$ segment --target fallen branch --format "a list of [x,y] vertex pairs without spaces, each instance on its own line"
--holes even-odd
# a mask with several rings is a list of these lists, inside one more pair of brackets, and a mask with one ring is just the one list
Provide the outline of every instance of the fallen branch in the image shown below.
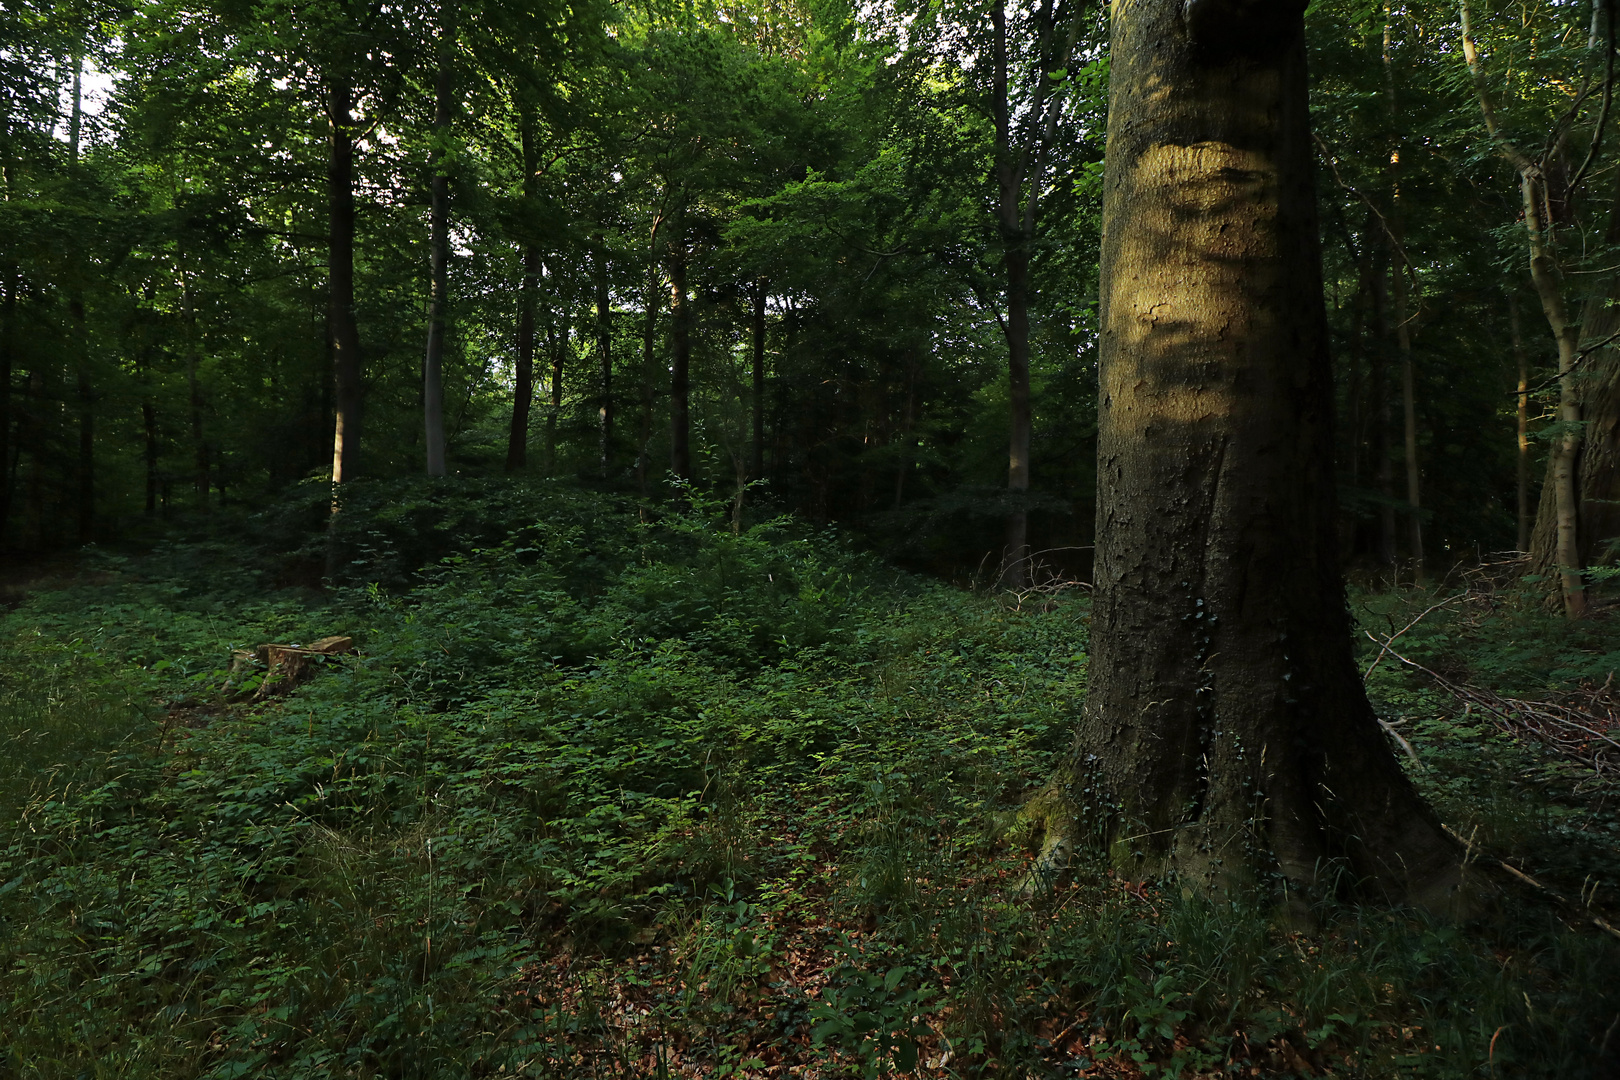
[[[1567,705],[1510,698],[1485,689],[1460,685],[1395,651],[1390,645],[1392,637],[1381,642],[1385,651],[1407,666],[1424,674],[1440,688],[1465,705],[1465,714],[1477,710],[1506,732],[1515,735],[1529,734],[1550,747],[1585,762],[1597,773],[1602,774],[1607,764],[1608,747],[1620,752],[1620,741],[1598,727],[1613,727],[1614,716],[1599,717]],[[1379,644],[1380,638],[1367,631],[1367,638]],[[1594,748],[1594,741],[1605,745]]]

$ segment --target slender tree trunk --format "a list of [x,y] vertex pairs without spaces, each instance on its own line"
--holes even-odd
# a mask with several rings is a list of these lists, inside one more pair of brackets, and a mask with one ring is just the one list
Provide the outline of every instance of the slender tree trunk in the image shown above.
[[423,368],[423,401],[427,476],[443,477],[447,470],[442,367],[448,296],[448,224],[450,200],[447,153],[454,108],[453,89],[453,70],[456,27],[456,0],[441,0],[433,136],[435,145],[430,160],[430,274],[429,325]]
[[536,283],[540,269],[539,248],[530,242],[524,246],[523,265],[523,278],[520,288],[517,333],[517,357],[515,369],[513,408],[509,431],[506,471],[510,473],[523,469],[527,463],[528,430],[533,396],[533,363],[535,340],[535,303]]
[[1396,340],[1401,362],[1401,381],[1408,534],[1414,584],[1420,587],[1426,583],[1421,516],[1420,486],[1413,358],[1410,338],[1405,267],[1395,262],[1392,266]]
[[1546,229],[1542,214],[1546,194],[1539,169],[1521,172],[1521,189],[1531,253],[1531,278],[1558,349],[1559,395],[1558,419],[1563,430],[1555,441],[1549,469],[1554,508],[1554,554],[1565,615],[1572,619],[1585,615],[1586,603],[1578,545],[1578,526],[1576,488],[1576,466],[1580,443],[1580,413],[1574,369],[1578,359],[1580,329],[1568,317],[1556,262],[1548,247]]
[[19,443],[30,446],[30,465],[25,492],[22,533],[25,538],[25,547],[46,547],[46,525],[45,518],[43,448],[47,437],[42,416],[46,394],[45,373],[36,365],[29,375],[28,396],[33,407],[28,418],[29,437],[25,440],[19,430]]
[[[79,415],[79,445],[77,473],[78,489],[78,541],[82,544],[93,542],[95,535],[95,410],[94,406],[95,398],[88,367],[88,358],[81,353],[76,378],[76,392]],[[76,336],[81,350],[87,349],[87,326],[86,313],[82,298],[76,295],[70,301],[70,311],[76,330]]]
[[14,486],[15,471],[12,448],[12,386],[15,344],[14,332],[19,282],[18,276],[8,270],[4,276],[5,298],[0,310],[0,551],[6,548]]
[[1391,334],[1388,306],[1387,271],[1381,259],[1375,267],[1373,301],[1377,334],[1371,373],[1375,435],[1374,442],[1376,484],[1381,495],[1378,518],[1378,559],[1389,583],[1393,585],[1397,582],[1396,530],[1393,460],[1390,434],[1392,429],[1388,366],[1388,344]]
[[[661,292],[656,254],[649,258],[648,277],[644,310],[640,430],[638,434],[640,448],[637,459],[637,483],[639,492],[644,499],[649,492],[650,446],[653,437],[656,376],[656,332],[657,314]],[[657,223],[653,227],[654,250],[656,245]]]
[[[1403,248],[1404,233],[1400,181],[1400,147],[1398,138],[1390,152],[1388,167],[1391,198],[1386,237],[1391,255],[1396,338],[1401,364],[1404,449],[1409,540],[1414,585],[1424,586],[1426,579],[1421,520],[1420,474],[1416,422],[1415,385],[1410,334],[1410,318],[1406,276],[1409,271]],[[1385,3],[1382,61],[1386,95],[1392,130],[1400,129],[1393,65],[1392,36],[1393,18],[1391,4]]]
[[898,511],[902,508],[905,481],[913,466],[914,442],[912,431],[915,417],[916,385],[918,370],[918,363],[914,355],[908,364],[906,398],[902,417],[901,434],[903,453],[896,470],[893,510]]
[[[78,506],[78,543],[92,543],[95,533],[94,393],[91,381],[87,318],[82,292],[77,282],[70,290],[69,308],[75,331],[77,354],[76,367],[76,390],[79,418],[79,448],[77,468]],[[77,176],[79,165],[82,124],[82,53],[75,49],[73,56],[72,100],[69,129],[69,174]]]
[[142,414],[144,437],[145,491],[144,512],[148,517],[156,513],[159,485],[158,465],[159,455],[158,435],[155,406],[149,395],[142,401]]
[[755,283],[753,298],[752,343],[752,437],[751,476],[755,479],[762,478],[764,474],[765,342],[767,290],[766,282],[762,279]]
[[672,349],[671,380],[671,467],[677,479],[691,480],[689,397],[690,328],[691,313],[687,291],[685,253],[679,239],[672,247],[672,256],[670,261]]
[[1507,295],[1511,340],[1517,371],[1517,451],[1516,468],[1517,510],[1517,551],[1529,552],[1532,520],[1530,504],[1530,454],[1528,394],[1529,386],[1528,355],[1524,345],[1518,299],[1514,290],[1508,288]]
[[209,450],[205,437],[203,421],[203,394],[199,374],[201,342],[195,307],[190,289],[190,279],[182,248],[177,264],[181,287],[181,297],[187,334],[186,352],[189,418],[192,438],[194,471],[193,486],[199,507],[206,512],[209,507],[209,495],[211,487],[211,466]]
[[1012,144],[1008,87],[1006,10],[1004,0],[995,0],[991,9],[993,32],[992,106],[996,131],[995,177],[998,191],[997,217],[1003,250],[1007,313],[1004,328],[1008,349],[1009,407],[1008,491],[1012,505],[1006,517],[1001,573],[1001,586],[1015,591],[1026,587],[1029,580],[1028,520],[1024,500],[1030,484],[1029,460],[1031,436],[1029,365],[1029,241],[1020,207],[1024,173]]
[[1487,90],[1483,68],[1472,32],[1472,16],[1469,0],[1459,0],[1461,46],[1473,80],[1482,119],[1499,153],[1518,171],[1532,282],[1557,348],[1560,391],[1559,422],[1562,430],[1554,445],[1550,463],[1550,484],[1554,510],[1553,551],[1566,618],[1578,618],[1586,612],[1586,600],[1581,571],[1575,474],[1580,445],[1580,414],[1575,367],[1579,357],[1580,328],[1571,322],[1562,292],[1561,271],[1553,248],[1552,225],[1543,212],[1548,205],[1544,163],[1532,160],[1501,133]]
[[569,345],[569,327],[564,323],[554,331],[548,330],[548,342],[551,352],[550,385],[550,405],[546,422],[546,472],[554,475],[557,465],[557,426],[563,402],[563,374],[564,362]]
[[361,349],[354,307],[354,242],[356,213],[353,186],[354,126],[352,89],[346,79],[335,77],[328,83],[329,149],[327,183],[329,216],[328,257],[329,261],[328,312],[334,371],[333,508],[337,508],[339,486],[358,475],[361,423]]
[[599,442],[599,469],[603,480],[609,476],[613,423],[612,374],[612,319],[608,270],[605,251],[599,249],[596,255],[595,291],[596,295],[596,344],[599,369],[600,394],[598,412]]
[[1454,846],[1408,782],[1375,720],[1352,659],[1350,625],[1336,550],[1331,372],[1320,268],[1301,9],[1231,0],[1137,0],[1114,17],[1103,225],[1096,586],[1089,687],[1073,762],[1072,790],[1115,862],[1130,875],[1176,870],[1185,884],[1214,890],[1263,882],[1275,871],[1289,890],[1316,892],[1348,881],[1373,894],[1443,908],[1461,873]]

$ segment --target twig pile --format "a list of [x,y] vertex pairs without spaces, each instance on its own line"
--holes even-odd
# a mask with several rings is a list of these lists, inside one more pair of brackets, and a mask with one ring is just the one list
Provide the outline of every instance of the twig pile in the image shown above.
[[1601,779],[1620,771],[1620,700],[1616,700],[1612,673],[1601,687],[1584,690],[1567,702],[1541,702],[1509,697],[1484,688],[1459,684],[1404,656],[1382,642],[1385,653],[1425,675],[1464,705],[1464,716],[1478,715],[1513,737],[1530,737],[1560,755],[1582,763]]

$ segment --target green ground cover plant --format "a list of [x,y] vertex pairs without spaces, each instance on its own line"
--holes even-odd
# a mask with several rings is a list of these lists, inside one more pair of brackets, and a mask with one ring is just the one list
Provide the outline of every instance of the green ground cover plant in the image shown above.
[[[289,585],[321,547],[306,505],[280,505],[248,529],[291,558],[216,537],[120,554],[86,551],[71,574],[37,584],[0,622],[0,1056],[4,1072],[31,1077],[1285,1076],[1443,1077],[1600,1075],[1600,1047],[1620,1011],[1620,944],[1581,916],[1615,911],[1620,857],[1610,774],[1470,712],[1408,664],[1385,655],[1368,679],[1382,713],[1413,747],[1412,775],[1486,865],[1503,859],[1545,884],[1463,924],[1323,903],[1303,931],[1257,900],[1200,898],[1083,862],[1068,878],[1025,897],[1033,839],[1001,827],[1064,753],[1085,688],[1087,598],[1079,588],[1013,596],[966,593],[898,573],[830,535],[777,519],[733,531],[724,506],[648,507],[553,482],[484,489],[402,483],[359,489],[339,519],[345,568],[330,592]],[[1523,697],[1594,692],[1620,660],[1607,619],[1567,625],[1478,588],[1410,626],[1390,647],[1451,680]],[[257,695],[253,675],[231,670],[232,650],[350,634],[358,647],[286,693]],[[1387,639],[1445,594],[1358,595],[1362,626]]]

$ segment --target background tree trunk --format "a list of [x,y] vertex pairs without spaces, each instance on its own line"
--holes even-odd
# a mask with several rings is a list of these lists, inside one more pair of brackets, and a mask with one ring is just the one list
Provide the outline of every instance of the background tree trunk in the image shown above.
[[765,343],[767,289],[765,281],[761,279],[755,283],[753,294],[752,348],[752,438],[751,475],[753,479],[762,478],[764,473]]
[[564,361],[569,345],[569,327],[564,323],[554,331],[548,331],[548,341],[551,353],[550,383],[550,405],[546,422],[546,457],[545,466],[548,474],[554,474],[557,467],[557,427],[563,400],[563,373]]
[[434,130],[434,149],[430,159],[430,275],[429,326],[423,366],[423,406],[427,476],[442,477],[447,472],[442,367],[447,302],[449,188],[446,150],[451,128],[453,108],[453,69],[456,15],[455,0],[441,0]]
[[1448,903],[1459,872],[1452,844],[1409,784],[1374,718],[1352,660],[1349,620],[1336,549],[1331,376],[1319,259],[1300,8],[1209,0],[1137,0],[1114,18],[1102,261],[1096,592],[1089,685],[1074,764],[1080,809],[1096,813],[1115,861],[1141,873],[1174,870],[1206,888],[1242,885],[1276,869],[1295,888],[1326,887],[1337,858],[1369,892],[1438,906]]
[[656,252],[656,223],[653,230],[653,254],[649,259],[644,315],[641,400],[641,419],[637,465],[638,492],[645,498],[649,491],[650,449],[654,427],[654,413],[657,376],[656,349],[657,314],[661,290]]
[[539,248],[530,242],[524,246],[523,265],[523,278],[520,289],[517,335],[517,356],[514,375],[514,396],[505,468],[508,473],[523,469],[527,463],[527,442],[533,395],[533,363],[535,339],[535,303],[536,283],[540,268]]
[[5,298],[0,310],[0,550],[5,550],[14,486],[14,471],[11,437],[13,423],[12,412],[12,387],[17,293],[20,283],[17,274],[7,272],[5,276]]
[[671,287],[672,362],[671,367],[671,469],[679,480],[691,479],[689,399],[690,324],[691,313],[687,293],[685,254],[678,239],[673,245],[669,268]]
[[1529,428],[1529,378],[1528,355],[1524,346],[1518,298],[1514,290],[1508,289],[1507,295],[1511,340],[1517,371],[1516,411],[1517,427],[1517,449],[1516,472],[1517,496],[1517,551],[1524,552],[1529,551],[1532,520],[1530,510],[1530,451]]
[[361,361],[359,336],[354,307],[354,252],[355,208],[353,186],[354,128],[352,89],[346,80],[334,77],[328,85],[329,151],[328,168],[329,250],[328,315],[333,355],[334,385],[334,427],[332,476],[335,509],[338,486],[358,475],[361,395]]
[[1006,7],[1004,0],[996,0],[991,9],[993,32],[993,71],[992,104],[996,134],[995,177],[998,191],[997,220],[1003,251],[1007,311],[1004,330],[1008,348],[1009,423],[1008,490],[1012,505],[1006,517],[1001,570],[1001,586],[1014,590],[1026,588],[1029,578],[1028,518],[1024,502],[1030,483],[1029,459],[1031,436],[1029,353],[1029,238],[1023,225],[1020,203],[1024,173],[1012,142],[1008,79]]
[[1371,373],[1373,392],[1375,475],[1381,497],[1378,514],[1378,559],[1391,587],[1397,583],[1397,534],[1395,513],[1394,477],[1391,438],[1391,403],[1389,391],[1388,344],[1391,334],[1388,297],[1386,264],[1384,259],[1375,257],[1373,304],[1377,334]]
[[600,247],[596,253],[595,281],[596,317],[596,343],[599,368],[600,397],[598,411],[599,435],[599,468],[602,478],[606,479],[609,473],[613,418],[612,389],[612,321],[606,252]]

